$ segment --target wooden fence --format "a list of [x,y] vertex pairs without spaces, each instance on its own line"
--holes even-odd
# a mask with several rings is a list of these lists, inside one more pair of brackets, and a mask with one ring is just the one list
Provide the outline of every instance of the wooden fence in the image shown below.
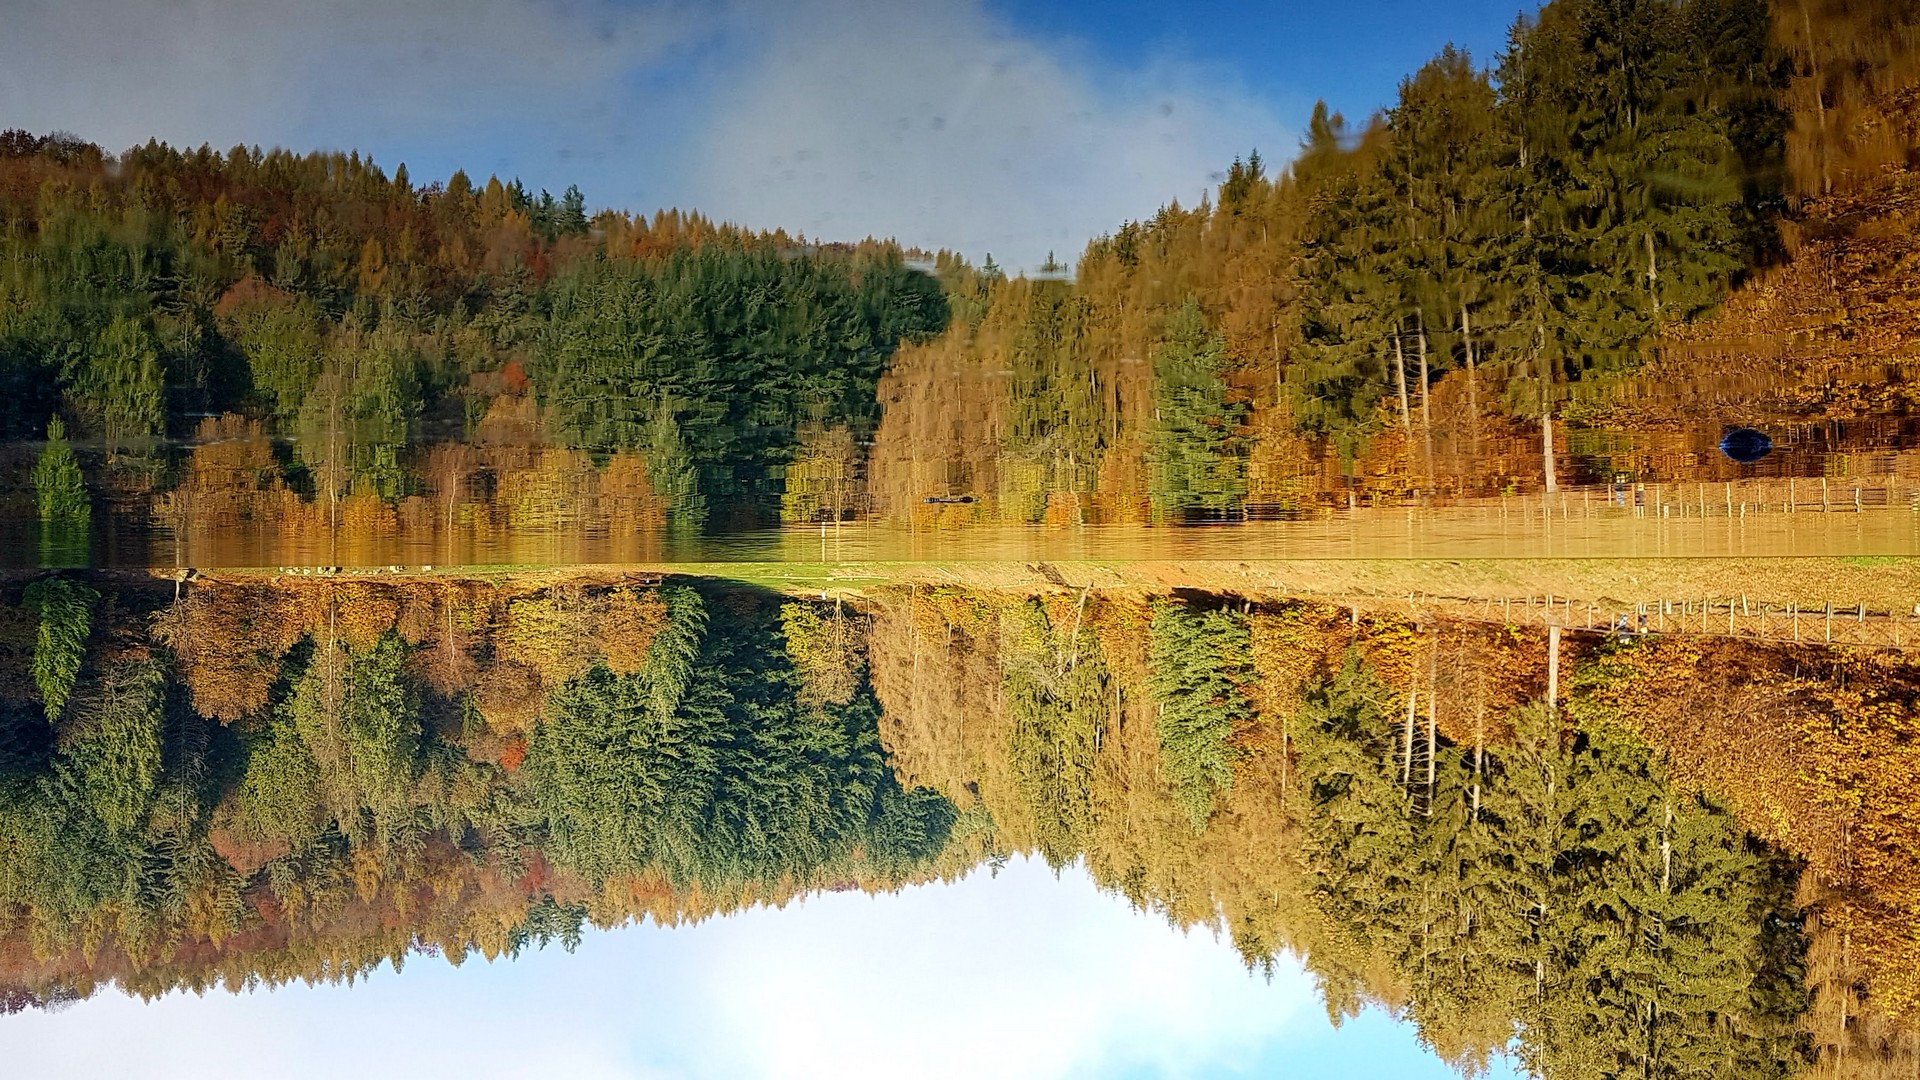
[[1357,619],[1360,613],[1395,614],[1418,620],[1435,617],[1491,622],[1520,627],[1552,628],[1606,634],[1680,634],[1714,636],[1787,644],[1795,643],[1905,649],[1920,648],[1920,608],[1898,611],[1871,608],[1864,604],[1804,606],[1794,602],[1769,602],[1746,597],[1683,599],[1662,598],[1624,603],[1586,601],[1560,597],[1492,598],[1454,597],[1415,593],[1391,597],[1358,594],[1314,597],[1322,602],[1349,608]]

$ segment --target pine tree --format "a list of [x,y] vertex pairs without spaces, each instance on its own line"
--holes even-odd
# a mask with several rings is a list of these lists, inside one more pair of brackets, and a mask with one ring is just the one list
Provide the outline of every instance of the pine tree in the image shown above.
[[1244,616],[1225,610],[1198,612],[1167,600],[1154,601],[1149,622],[1148,687],[1158,711],[1156,727],[1160,749],[1160,772],[1196,833],[1204,829],[1220,796],[1231,787],[1240,752],[1233,738],[1254,716],[1246,688],[1253,677],[1248,629]]
[[1237,507],[1246,495],[1245,461],[1238,429],[1246,414],[1246,403],[1232,399],[1225,378],[1227,364],[1222,338],[1210,331],[1197,302],[1190,297],[1170,318],[1164,339],[1153,353],[1155,414],[1148,436],[1148,462],[1151,469],[1150,493],[1157,517],[1167,518],[1189,509],[1223,512]]
[[37,498],[39,519],[43,525],[84,535],[90,527],[91,505],[84,478],[67,439],[64,423],[56,414],[48,423],[46,445],[37,459],[32,478]]
[[38,628],[32,655],[32,676],[41,696],[46,716],[51,721],[59,719],[80,673],[92,628],[93,608],[99,594],[87,585],[61,577],[40,578],[28,585],[23,594],[24,605],[38,617]]

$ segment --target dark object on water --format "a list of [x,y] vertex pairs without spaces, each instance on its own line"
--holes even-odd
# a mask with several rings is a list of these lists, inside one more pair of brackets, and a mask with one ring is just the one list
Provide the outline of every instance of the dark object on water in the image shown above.
[[929,496],[923,501],[928,504],[970,504],[976,502],[973,495],[961,495],[959,496]]
[[1719,445],[1723,454],[1734,461],[1744,464],[1750,464],[1767,456],[1774,449],[1770,436],[1756,429],[1741,427],[1728,431],[1723,437]]

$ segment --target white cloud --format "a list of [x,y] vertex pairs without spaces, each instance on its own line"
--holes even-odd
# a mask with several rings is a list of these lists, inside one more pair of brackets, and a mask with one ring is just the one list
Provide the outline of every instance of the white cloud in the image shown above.
[[0,125],[39,131],[68,130],[117,151],[155,137],[182,146],[280,145],[380,150],[387,166],[442,148],[466,148],[480,158],[465,165],[482,176],[500,165],[510,174],[543,165],[571,145],[585,157],[622,130],[628,76],[696,39],[702,22],[693,11],[660,4],[637,10],[600,0],[461,0],[460,4],[416,0],[8,0],[0,50]]
[[[1140,1067],[1165,1076],[1201,1075],[1249,1058],[1314,1001],[1309,978],[1289,966],[1269,985],[1245,971],[1231,946],[1208,935],[1184,935],[1113,896],[1102,896],[1077,869],[1056,881],[1041,863],[1021,861],[991,880],[984,872],[953,886],[917,889],[899,897],[823,896],[809,901],[792,920],[755,915],[732,926],[703,969],[698,991],[725,1059],[707,1075],[794,1078],[970,1077],[1027,1078],[1112,1075]],[[791,933],[793,921],[807,924],[806,934]]]
[[810,0],[767,15],[760,28],[768,47],[719,101],[701,140],[697,185],[703,207],[759,226],[780,224],[832,239],[888,234],[923,246],[956,245],[978,261],[989,249],[1003,265],[1033,267],[1051,250],[1070,262],[1088,239],[1177,198],[1191,206],[1232,158],[1258,145],[1272,153],[1297,141],[1268,106],[1234,90],[1222,74],[1166,61],[1132,71],[1105,69],[1069,49],[1012,35],[975,0],[946,3],[896,3],[883,0]]

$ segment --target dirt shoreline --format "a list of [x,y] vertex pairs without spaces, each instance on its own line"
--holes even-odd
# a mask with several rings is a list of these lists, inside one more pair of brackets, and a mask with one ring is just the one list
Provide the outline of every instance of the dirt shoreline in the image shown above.
[[[1920,603],[1920,559],[1800,557],[1761,560],[1713,558],[1377,560],[1253,560],[981,562],[713,563],[586,564],[538,567],[514,566],[212,569],[202,570],[142,569],[83,571],[98,579],[190,586],[195,582],[239,581],[314,584],[329,582],[484,581],[532,590],[558,584],[646,584],[669,578],[704,578],[799,595],[824,593],[847,597],[907,586],[1036,592],[1065,589],[1151,594],[1190,589],[1263,599],[1306,598],[1332,602],[1541,603],[1547,598],[1613,607],[1654,603],[1792,605],[1803,611],[1842,609],[1910,615]],[[46,571],[6,571],[0,579],[26,580]]]

